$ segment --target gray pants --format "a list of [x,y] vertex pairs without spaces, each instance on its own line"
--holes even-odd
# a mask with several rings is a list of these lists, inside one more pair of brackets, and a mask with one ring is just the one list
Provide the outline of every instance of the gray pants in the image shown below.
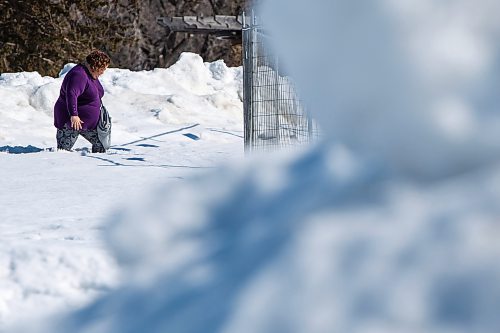
[[61,129],[57,129],[57,133],[56,137],[57,141],[57,148],[70,151],[76,142],[79,135],[81,135],[88,141],[92,144],[92,153],[103,153],[106,151],[103,146],[98,137],[97,131],[95,128],[94,130],[80,131],[65,127],[66,128]]

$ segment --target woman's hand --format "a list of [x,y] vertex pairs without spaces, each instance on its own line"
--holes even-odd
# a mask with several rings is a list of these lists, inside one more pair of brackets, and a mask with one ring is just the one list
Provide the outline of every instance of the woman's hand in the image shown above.
[[82,129],[82,125],[84,122],[78,117],[80,116],[71,116],[70,121],[71,119],[71,126],[74,130],[78,130],[78,131]]

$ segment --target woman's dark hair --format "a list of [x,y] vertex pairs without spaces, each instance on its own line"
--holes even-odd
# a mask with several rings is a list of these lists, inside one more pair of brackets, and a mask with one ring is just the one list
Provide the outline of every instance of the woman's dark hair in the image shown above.
[[104,52],[97,50],[93,50],[88,56],[87,54],[86,60],[91,69],[95,71],[96,70],[102,69],[106,67],[110,64],[110,57],[106,54]]

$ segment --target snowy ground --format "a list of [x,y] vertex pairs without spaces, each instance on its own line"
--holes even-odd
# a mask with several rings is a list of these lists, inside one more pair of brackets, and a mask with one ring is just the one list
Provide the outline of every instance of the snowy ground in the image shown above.
[[113,145],[107,154],[92,154],[88,152],[90,144],[80,137],[73,152],[55,152],[55,130],[52,124],[52,107],[57,97],[62,78],[40,77],[39,73],[23,73],[3,74],[0,78],[0,160],[1,167],[0,196],[0,332],[5,325],[20,319],[81,305],[116,285],[120,279],[114,259],[108,254],[102,239],[105,218],[125,202],[131,202],[152,185],[169,181],[176,182],[195,174],[202,174],[224,161],[241,158],[243,154],[241,86],[241,68],[227,68],[223,62],[204,64],[198,55],[184,53],[179,62],[170,68],[144,72],[135,72],[111,68],[101,77],[105,92],[104,102],[113,117]]

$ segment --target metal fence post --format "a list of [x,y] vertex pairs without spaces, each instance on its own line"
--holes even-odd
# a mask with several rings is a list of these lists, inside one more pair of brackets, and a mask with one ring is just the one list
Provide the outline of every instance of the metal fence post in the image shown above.
[[288,147],[312,141],[319,136],[316,124],[306,113],[297,94],[295,86],[290,77],[285,75],[279,59],[270,49],[269,42],[273,39],[264,32],[256,16],[252,10],[250,17],[244,12],[243,17],[243,28],[242,32],[243,52],[243,63],[244,131],[245,152],[256,150],[270,150]]

